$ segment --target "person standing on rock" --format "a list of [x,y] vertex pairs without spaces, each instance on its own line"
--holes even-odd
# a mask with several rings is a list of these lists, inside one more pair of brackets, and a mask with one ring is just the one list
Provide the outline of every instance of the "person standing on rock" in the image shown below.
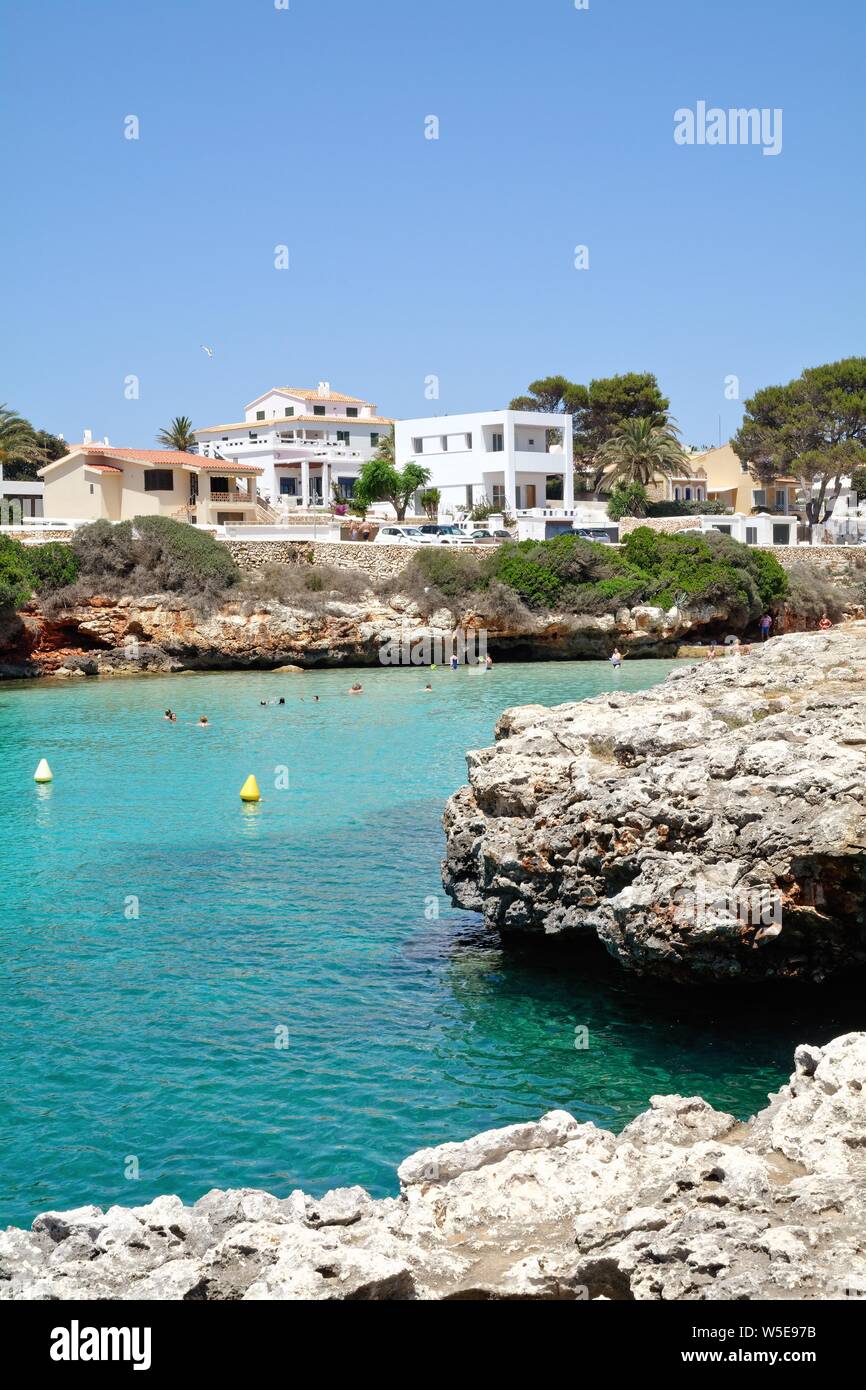
[[759,625],[762,641],[766,641],[770,634],[773,624],[772,616],[766,612],[761,617]]

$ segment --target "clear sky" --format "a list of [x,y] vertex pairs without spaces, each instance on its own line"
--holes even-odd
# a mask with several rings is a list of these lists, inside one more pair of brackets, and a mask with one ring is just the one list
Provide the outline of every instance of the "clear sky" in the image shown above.
[[[566,0],[295,0],[284,10],[265,0],[0,0],[3,66],[0,99],[5,194],[0,398],[44,427],[78,441],[85,426],[119,444],[146,447],[174,414],[189,414],[197,425],[238,420],[245,403],[273,385],[313,385],[322,378],[398,417],[500,407],[537,376],[560,372],[578,381],[629,370],[654,370],[690,443],[707,443],[736,429],[741,405],[725,398],[725,377],[738,376],[741,397],[817,363],[864,351],[864,60],[866,16],[863,0],[595,0],[584,11]],[[708,106],[783,109],[783,148],[776,158],[753,146],[680,146],[673,141],[675,110]],[[574,247],[589,247],[589,270],[574,269]],[[289,246],[289,270],[275,269],[274,247]],[[425,399],[425,378],[439,376],[440,400]],[[140,139],[123,137],[128,115],[140,119]],[[439,140],[424,139],[426,116],[439,119]],[[129,375],[140,378],[139,399],[124,398]]]

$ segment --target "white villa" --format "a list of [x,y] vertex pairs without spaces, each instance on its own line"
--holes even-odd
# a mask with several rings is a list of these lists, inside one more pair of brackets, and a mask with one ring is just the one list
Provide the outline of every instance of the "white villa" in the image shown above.
[[[399,468],[412,460],[432,470],[429,487],[438,488],[443,496],[439,511],[444,515],[485,502],[498,511],[514,514],[521,510],[573,508],[572,416],[506,409],[489,412],[399,420],[395,427],[395,457]],[[564,442],[548,446],[548,430],[556,430]]]
[[394,421],[378,414],[376,404],[332,390],[329,382],[321,381],[315,389],[273,388],[246,406],[244,421],[195,430],[200,454],[206,458],[255,464],[262,472],[261,494],[272,504],[283,509],[329,506],[334,482],[350,497],[362,464],[376,454],[381,439],[390,429]]

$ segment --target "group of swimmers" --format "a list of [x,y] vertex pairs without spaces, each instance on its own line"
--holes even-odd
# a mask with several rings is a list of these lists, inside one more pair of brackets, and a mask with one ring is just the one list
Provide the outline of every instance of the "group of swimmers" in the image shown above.
[[[164,712],[164,720],[177,724],[177,714],[170,708]],[[195,727],[208,727],[210,722],[204,714],[196,722]]]

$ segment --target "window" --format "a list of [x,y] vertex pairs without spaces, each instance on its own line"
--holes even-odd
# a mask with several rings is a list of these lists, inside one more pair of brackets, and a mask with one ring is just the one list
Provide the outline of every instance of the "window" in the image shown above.
[[684,497],[686,501],[692,500],[692,491],[690,487],[686,487],[684,490]]
[[348,418],[357,418],[359,414],[359,411],[357,407],[347,407],[346,414]]
[[145,492],[160,491],[174,491],[173,469],[152,469],[145,472],[144,477],[144,488]]
[[290,417],[294,416],[295,412],[295,407],[286,407],[284,412],[286,417]]
[[90,494],[93,495],[94,493],[94,484],[91,483],[89,486]]
[[314,405],[313,410],[314,415],[319,416],[325,416],[326,412],[326,407],[323,405]]
[[757,535],[758,537],[757,527],[752,527],[746,526],[746,544],[751,545],[757,545]]
[[674,491],[674,501],[680,501],[680,490],[679,486],[675,486]]
[[774,524],[772,540],[774,545],[786,545],[790,544],[790,527],[786,524]]
[[227,492],[230,490],[228,477],[220,477],[212,476],[210,480],[210,490],[212,494],[215,493]]
[[753,506],[763,507],[766,506],[766,493],[764,489],[755,489],[753,492]]
[[337,443],[342,443],[348,445],[350,441],[350,432],[347,430],[337,430],[336,435]]
[[295,477],[281,476],[279,479],[279,487],[280,495],[292,497],[296,496],[296,487],[297,485]]
[[339,487],[344,496],[349,498],[353,497],[356,480],[354,476],[350,477],[338,476],[337,481]]
[[419,454],[423,452],[423,438],[419,437],[412,437],[412,453]]
[[261,421],[265,420],[265,414],[264,410],[256,411],[256,420]]
[[784,510],[786,506],[786,493],[785,489],[776,489],[775,496],[775,505],[777,509]]
[[504,450],[504,436],[502,432],[495,432],[492,434],[491,451],[496,452],[500,452]]
[[370,437],[370,442],[372,447],[377,447],[379,443],[380,436],[378,432],[371,432]]
[[465,436],[465,448],[471,451],[473,447],[473,436],[471,432],[467,432]]
[[493,507],[497,510],[504,510],[506,501],[504,484],[494,484],[492,488],[493,500]]
[[448,435],[444,435],[440,437],[440,444],[442,453],[448,451]]

